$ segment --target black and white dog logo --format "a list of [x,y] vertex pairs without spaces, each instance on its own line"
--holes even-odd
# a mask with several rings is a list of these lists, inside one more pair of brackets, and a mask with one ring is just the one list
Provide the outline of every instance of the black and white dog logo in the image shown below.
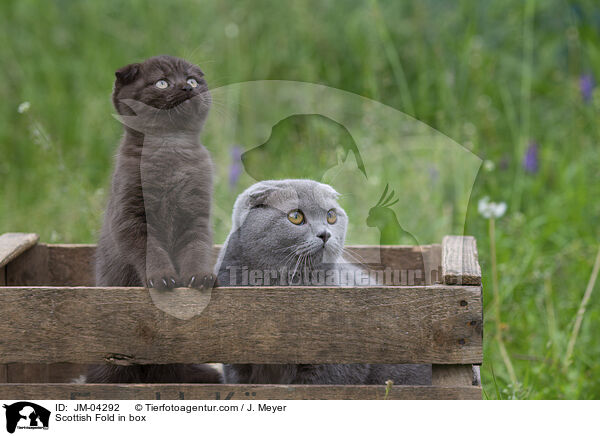
[[43,407],[31,402],[26,402],[24,401],[2,406],[6,409],[6,428],[9,433],[14,433],[17,428],[22,429],[48,429],[51,412]]

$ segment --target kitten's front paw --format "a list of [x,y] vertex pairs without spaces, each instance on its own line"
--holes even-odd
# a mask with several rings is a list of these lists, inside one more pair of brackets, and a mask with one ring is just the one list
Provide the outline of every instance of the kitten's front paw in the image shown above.
[[166,273],[159,273],[152,275],[148,276],[147,285],[148,287],[162,290],[175,288],[177,283],[175,279],[172,274]]
[[213,288],[217,286],[217,278],[215,274],[209,273],[199,273],[191,276],[187,284],[187,286],[191,288],[202,289],[209,289]]

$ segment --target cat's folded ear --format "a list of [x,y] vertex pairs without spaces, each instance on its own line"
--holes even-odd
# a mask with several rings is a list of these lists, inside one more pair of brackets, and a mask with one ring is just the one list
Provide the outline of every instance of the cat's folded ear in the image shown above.
[[335,199],[337,199],[341,196],[340,195],[334,188],[329,185],[321,183],[320,186],[326,194],[330,196]]
[[268,199],[269,195],[279,189],[265,181],[253,185],[237,197],[234,205],[232,219],[232,232],[240,228],[244,222],[250,210],[262,204],[264,205]]
[[255,189],[248,193],[248,206],[252,208],[260,205],[265,203],[270,195],[278,189],[278,188],[271,186],[257,184]]
[[116,79],[116,83],[120,85],[126,85],[132,82],[137,78],[140,71],[140,67],[142,66],[138,63],[134,63],[126,66],[119,69],[115,72]]

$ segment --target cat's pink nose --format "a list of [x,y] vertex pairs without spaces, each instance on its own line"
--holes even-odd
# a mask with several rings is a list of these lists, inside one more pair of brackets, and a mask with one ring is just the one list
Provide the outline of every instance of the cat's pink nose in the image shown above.
[[317,234],[317,237],[323,240],[324,245],[325,244],[331,236],[331,233],[328,231],[322,231],[321,233]]

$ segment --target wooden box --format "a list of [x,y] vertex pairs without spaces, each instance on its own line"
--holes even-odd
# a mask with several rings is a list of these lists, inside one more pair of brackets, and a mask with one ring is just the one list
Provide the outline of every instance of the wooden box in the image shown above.
[[[385,399],[481,399],[479,367],[482,361],[483,320],[481,277],[474,237],[446,236],[442,243],[418,247],[402,246],[354,246],[349,249],[373,268],[418,269],[417,285],[348,287],[276,287],[214,288],[207,308],[189,321],[165,313],[154,304],[147,288],[94,288],[93,269],[94,245],[52,244],[39,243],[36,234],[10,233],[0,236],[0,397],[10,399]],[[244,363],[432,363],[432,386],[372,386],[145,384],[74,384],[71,380],[84,373],[87,363],[199,363],[203,362]]]

